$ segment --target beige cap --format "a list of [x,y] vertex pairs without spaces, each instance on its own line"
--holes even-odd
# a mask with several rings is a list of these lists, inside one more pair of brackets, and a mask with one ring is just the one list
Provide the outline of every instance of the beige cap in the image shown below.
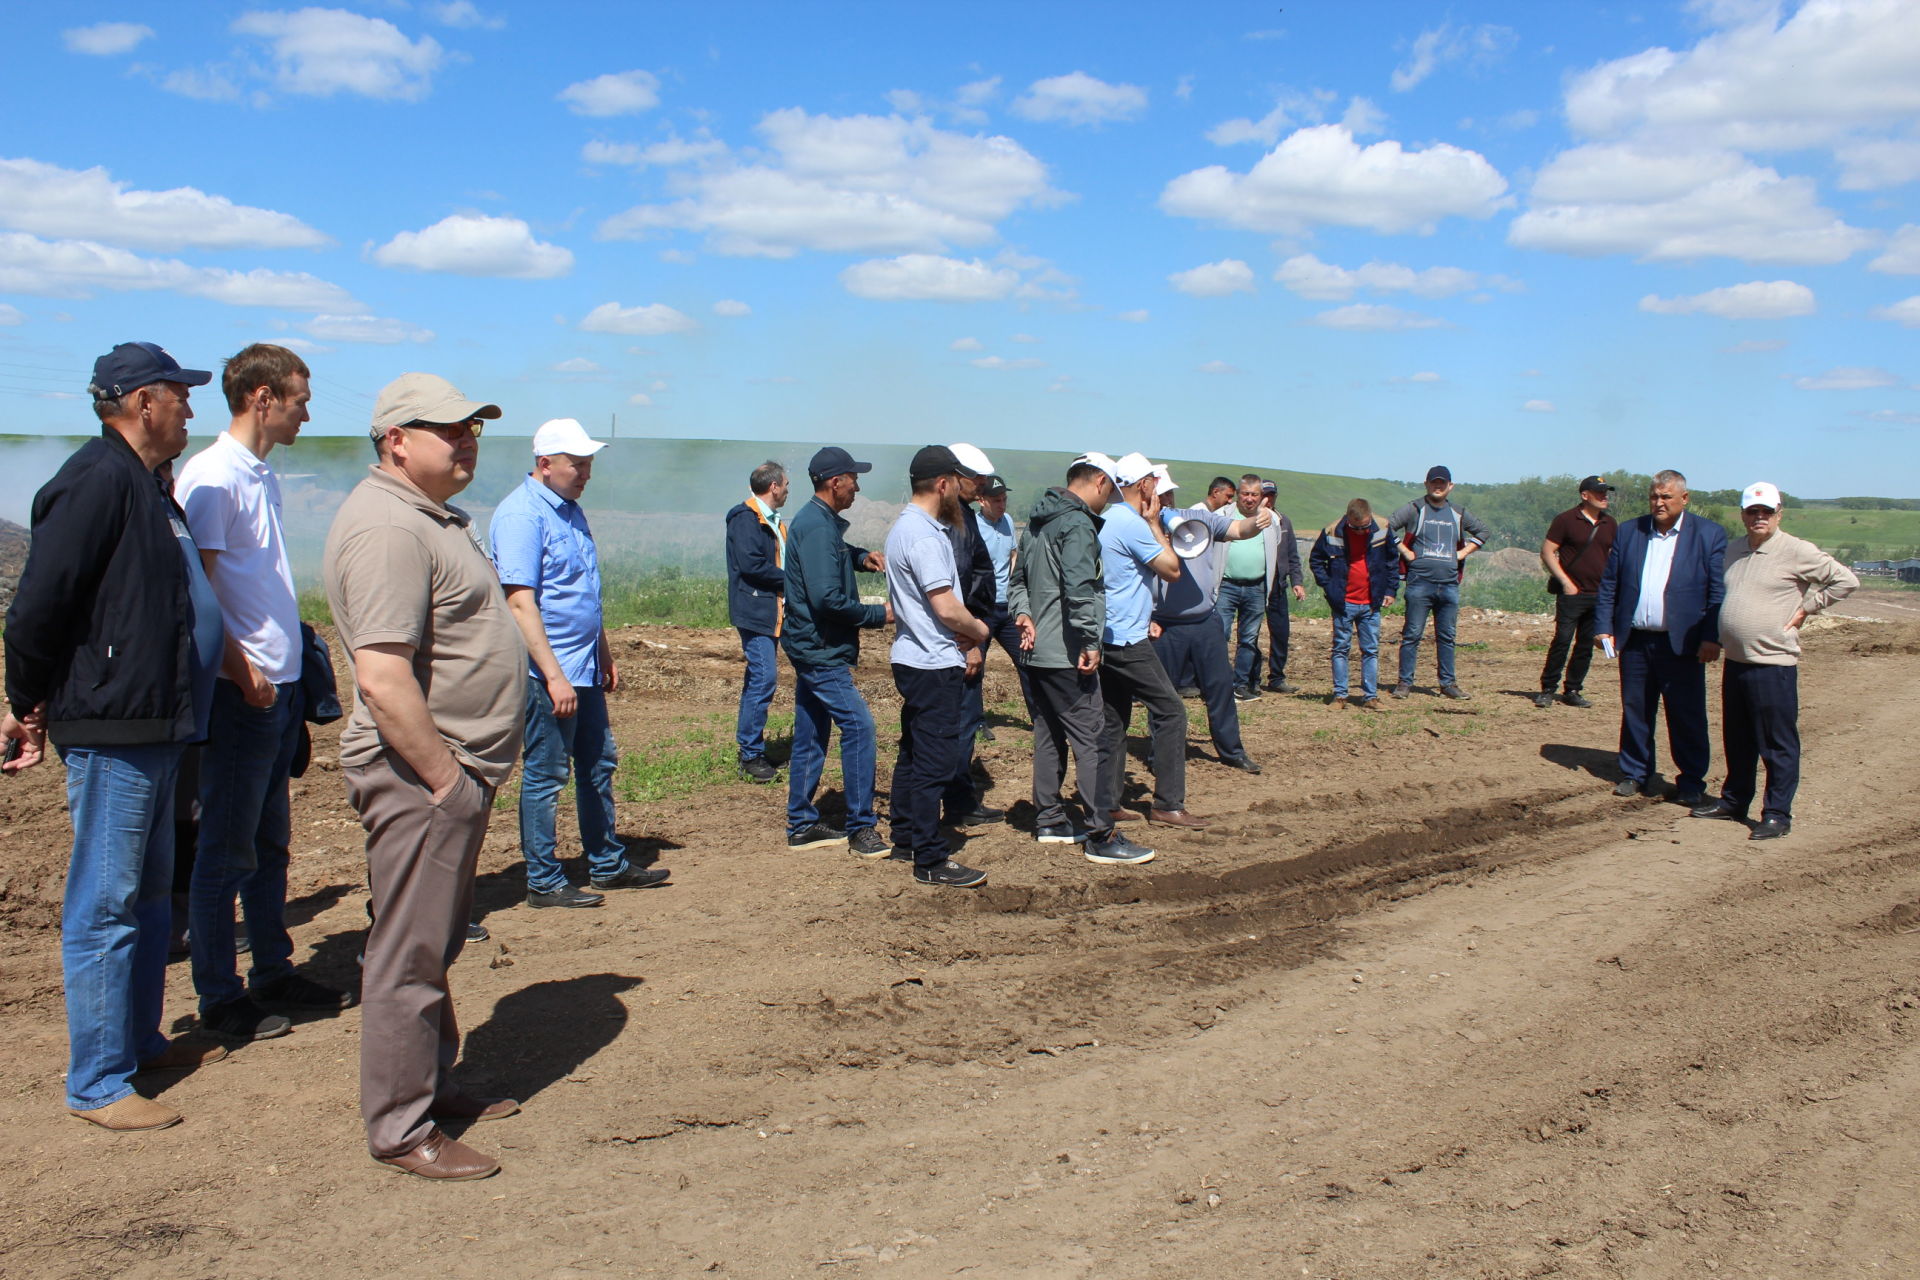
[[432,374],[411,372],[400,375],[384,387],[377,398],[370,430],[371,437],[380,438],[389,428],[415,422],[442,424],[463,422],[475,417],[497,419],[503,414],[497,405],[470,400],[447,380]]

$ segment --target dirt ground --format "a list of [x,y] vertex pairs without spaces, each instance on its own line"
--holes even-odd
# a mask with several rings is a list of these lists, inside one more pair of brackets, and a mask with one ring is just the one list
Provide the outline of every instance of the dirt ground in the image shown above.
[[[1190,804],[1219,821],[1203,835],[1150,830],[1161,856],[1143,869],[1109,869],[1031,839],[1027,731],[1005,715],[980,755],[1013,824],[973,837],[960,855],[993,877],[979,893],[922,889],[898,865],[782,848],[782,789],[730,782],[690,797],[621,808],[621,833],[675,874],[671,888],[616,896],[596,912],[526,909],[510,809],[497,813],[478,892],[491,943],[471,947],[454,970],[469,1085],[522,1098],[524,1113],[468,1135],[506,1164],[498,1178],[450,1186],[409,1179],[369,1162],[356,1115],[357,1010],[312,1020],[187,1077],[154,1081],[187,1122],[159,1134],[115,1136],[65,1116],[57,912],[68,837],[58,765],[0,785],[0,1080],[0,1275],[12,1277],[582,1277],[652,1275],[979,1277],[1757,1277],[1920,1275],[1920,817],[1899,802],[1915,780],[1920,624],[1816,621],[1802,678],[1805,774],[1791,839],[1754,845],[1735,824],[1693,821],[1671,803],[1611,796],[1618,707],[1611,669],[1596,661],[1592,711],[1531,706],[1546,633],[1541,619],[1471,614],[1462,623],[1463,705],[1421,693],[1378,714],[1327,709],[1326,622],[1296,624],[1295,697],[1268,696],[1243,712],[1258,778],[1215,764],[1194,702]],[[334,770],[296,782],[295,938],[311,974],[350,985],[364,921],[359,833]],[[624,750],[639,754],[729,710],[740,667],[731,634],[657,628],[617,636],[628,686],[614,701]],[[896,703],[874,644],[860,673],[890,746]],[[194,1004],[185,964],[174,965],[167,1008],[186,1026]],[[1002,655],[989,696],[1014,697]]]

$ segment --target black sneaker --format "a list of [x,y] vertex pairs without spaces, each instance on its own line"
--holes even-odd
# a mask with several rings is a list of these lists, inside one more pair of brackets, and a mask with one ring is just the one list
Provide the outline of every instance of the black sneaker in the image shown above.
[[778,770],[762,756],[740,761],[739,766],[740,772],[750,781],[760,784],[772,783],[778,776]]
[[995,735],[991,727],[983,724],[977,732],[976,736],[978,741],[985,742],[992,742],[996,740]]
[[262,985],[252,986],[250,994],[265,1005],[309,1009],[344,1009],[352,1003],[352,994],[313,982],[298,974],[289,973]]
[[1155,856],[1155,851],[1135,843],[1116,831],[1103,841],[1088,841],[1083,848],[1083,854],[1090,862],[1112,865],[1128,865],[1144,863],[1152,860]]
[[525,900],[528,907],[541,908],[554,907],[577,908],[599,907],[604,901],[603,895],[585,891],[567,882],[553,891],[545,892],[529,890]]
[[973,888],[984,884],[987,878],[986,873],[949,859],[930,866],[916,866],[913,873],[914,879],[919,883],[934,886],[961,888]]
[[1005,811],[989,807],[981,803],[973,811],[959,818],[950,820],[950,825],[959,828],[968,828],[992,825],[1004,822],[1006,817]]
[[1263,695],[1260,690],[1249,684],[1235,687],[1233,695],[1236,702],[1248,702],[1260,699]]
[[1181,699],[1196,699],[1201,697],[1201,691],[1197,686],[1189,685],[1182,685],[1177,687],[1176,692]]
[[1220,754],[1219,760],[1223,765],[1256,775],[1262,772],[1261,766],[1251,759],[1245,752],[1234,754]]
[[270,1013],[245,995],[207,1009],[200,1016],[201,1027],[211,1035],[231,1041],[246,1042],[280,1037],[288,1034],[292,1028],[291,1020],[284,1016]]
[[1533,704],[1540,709],[1549,709],[1554,701],[1553,695],[1549,692],[1540,692],[1532,695]]
[[1412,694],[1412,685],[1408,682],[1401,682],[1394,685],[1390,691],[1391,696],[1397,699],[1406,699]]
[[798,832],[789,834],[787,838],[787,849],[792,850],[803,850],[829,846],[846,842],[848,837],[844,830],[833,828],[822,823],[817,823]]
[[878,834],[877,828],[869,827],[849,834],[847,839],[850,852],[855,856],[867,860],[875,860],[887,857],[891,847],[887,841]]
[[1037,843],[1077,844],[1086,841],[1092,833],[1068,821],[1036,828],[1035,836]]
[[490,939],[490,931],[482,924],[476,921],[469,923],[466,927],[466,942],[471,943],[484,943]]
[[1582,696],[1579,691],[1568,691],[1562,695],[1561,701],[1569,706],[1579,708],[1590,708],[1593,704]]
[[590,885],[595,892],[633,888],[650,888],[667,884],[671,874],[666,868],[642,868],[630,864],[610,877],[590,877]]

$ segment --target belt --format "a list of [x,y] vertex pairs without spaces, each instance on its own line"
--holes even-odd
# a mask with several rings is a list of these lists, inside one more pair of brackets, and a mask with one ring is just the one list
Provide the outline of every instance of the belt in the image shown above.
[[1227,576],[1222,580],[1235,585],[1265,585],[1265,577],[1237,577]]

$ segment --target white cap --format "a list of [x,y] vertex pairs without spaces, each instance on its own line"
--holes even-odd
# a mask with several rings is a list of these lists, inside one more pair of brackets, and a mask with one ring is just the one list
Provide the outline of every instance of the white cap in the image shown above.
[[1152,473],[1158,478],[1157,492],[1163,494],[1174,491],[1179,487],[1172,477],[1168,468],[1165,464],[1155,464],[1152,469]]
[[995,474],[995,469],[986,454],[978,448],[968,443],[955,443],[947,446],[960,464],[980,477]]
[[1781,494],[1777,486],[1767,482],[1756,482],[1745,489],[1741,496],[1741,506],[1743,510],[1750,507],[1763,506],[1776,510],[1782,506]]
[[1102,471],[1118,486],[1117,465],[1114,459],[1102,452],[1092,451],[1076,457],[1070,465],[1086,464],[1096,467]]
[[579,457],[591,457],[606,446],[606,442],[592,440],[579,422],[569,418],[548,420],[538,428],[533,437],[532,451],[535,458],[563,454]]
[[1127,454],[1116,460],[1115,473],[1116,482],[1123,487],[1133,485],[1154,472],[1154,465],[1142,454],[1136,451]]

